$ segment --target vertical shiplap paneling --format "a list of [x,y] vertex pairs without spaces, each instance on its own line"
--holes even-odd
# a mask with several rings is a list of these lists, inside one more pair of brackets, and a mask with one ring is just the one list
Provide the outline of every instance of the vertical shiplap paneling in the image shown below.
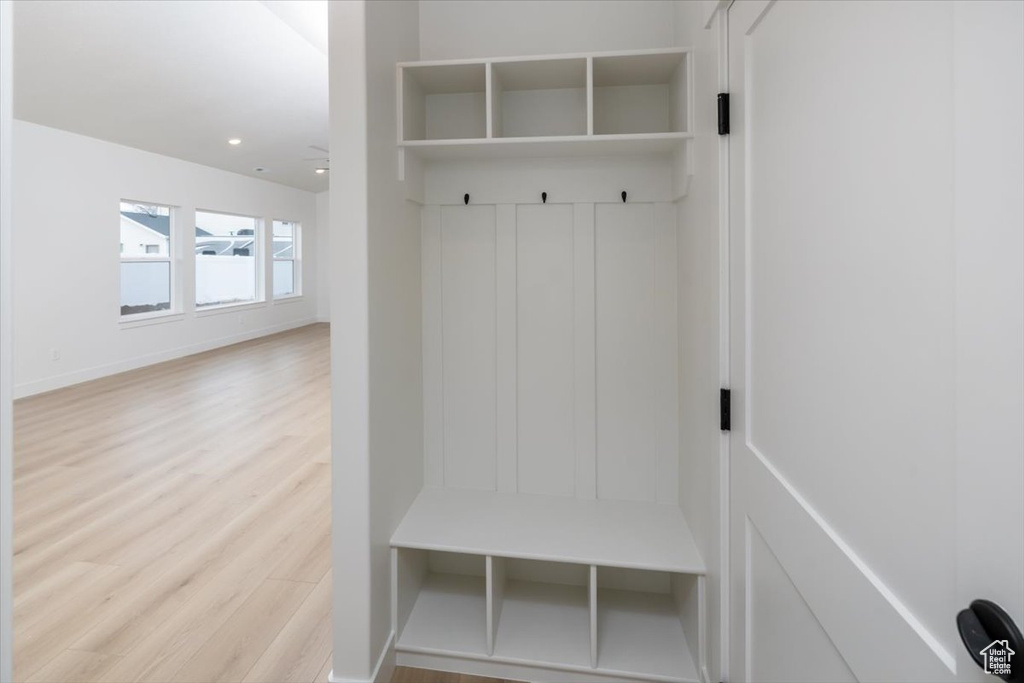
[[497,383],[496,406],[496,444],[497,490],[507,492],[517,492],[517,358],[516,343],[517,291],[516,205],[497,205],[496,210],[496,379]]
[[595,234],[597,413],[597,492],[599,498],[653,501],[657,499],[658,464],[657,459],[657,374],[665,370],[657,359],[655,294],[656,244],[653,204],[599,204],[596,209]]
[[440,207],[433,205],[421,208],[422,346],[423,380],[424,452],[424,482],[426,486],[440,487],[444,485],[444,429],[442,363],[442,268]]
[[576,467],[576,497],[591,499],[596,498],[596,398],[595,373],[596,369],[595,352],[595,261],[594,204],[574,204],[573,238],[574,336],[574,367],[575,381],[574,424]]
[[575,494],[576,464],[574,441],[574,392],[573,239],[573,205],[543,205],[520,205],[517,210],[517,255],[518,309],[517,322],[518,344],[518,491],[528,493],[571,496]]
[[441,206],[443,371],[444,449],[444,484],[451,487],[496,490],[496,378],[495,253],[496,249],[495,206]]
[[657,415],[656,438],[657,456],[656,499],[659,503],[677,504],[678,500],[679,478],[678,385],[678,338],[676,220],[675,205],[670,203],[658,203],[654,205],[655,237],[655,357],[658,369],[655,386]]

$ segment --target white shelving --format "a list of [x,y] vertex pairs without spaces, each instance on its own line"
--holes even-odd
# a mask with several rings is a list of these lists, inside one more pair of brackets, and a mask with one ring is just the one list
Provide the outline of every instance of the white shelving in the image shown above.
[[415,649],[458,652],[482,655],[487,655],[485,581],[483,577],[476,577],[441,574],[431,574],[425,578],[417,598],[415,608],[411,613],[402,634],[403,645]]
[[515,494],[447,488],[426,488],[421,492],[392,536],[391,546],[582,564],[696,574],[704,574],[705,567],[682,513],[677,506],[614,500],[587,500],[565,497]]
[[586,669],[591,668],[590,647],[590,612],[586,587],[534,581],[516,581],[507,582],[493,653],[495,657],[525,662],[535,662]]
[[679,150],[684,143],[693,137],[690,133],[650,133],[594,136],[555,136],[545,137],[407,141],[401,147],[427,160],[442,159],[488,159],[518,157],[561,157],[666,154]]
[[401,637],[405,646],[414,650],[463,653],[484,656],[489,652],[486,617],[487,601],[484,557],[425,552],[393,553],[393,621],[402,624]]
[[398,144],[400,149],[426,159],[517,156],[563,156],[667,153],[684,149],[692,133],[690,58],[688,48],[512,58],[399,63],[398,68],[399,89]]
[[690,131],[687,60],[685,53],[625,54],[593,57],[593,99],[594,133],[598,135],[685,132]]
[[492,138],[523,138],[553,136],[582,136],[588,134],[588,107],[587,102],[588,62],[586,58],[535,60],[520,62],[499,62],[490,65]]
[[486,137],[487,125],[486,83],[487,69],[485,64],[458,64],[426,66],[407,65],[400,70],[403,109],[398,119],[401,126],[401,140],[426,140]]
[[509,666],[523,666],[547,674],[540,679],[558,681],[557,672],[654,681],[698,681],[704,605],[704,567],[682,515],[676,506],[446,489],[424,489],[392,537],[396,646],[399,654],[440,657],[492,665],[491,674],[502,675]]
[[[424,298],[434,303],[423,318],[446,329],[433,350],[425,332],[424,353],[440,353],[429,400],[432,410],[443,410],[443,422],[430,422],[444,437],[425,462],[425,480],[433,484],[421,491],[392,536],[393,622],[397,663],[511,679],[565,683],[622,680],[697,683],[705,664],[705,566],[672,489],[678,478],[672,441],[662,448],[656,419],[608,414],[607,405],[590,392],[593,413],[573,413],[573,395],[539,428],[516,401],[500,403],[491,383],[466,382],[441,370],[460,367],[459,339],[454,322],[496,330],[502,325],[497,282],[518,281],[518,263],[529,265],[531,253],[560,274],[537,290],[563,299],[555,332],[567,330],[569,351],[556,361],[571,374],[573,342],[590,355],[590,369],[550,382],[556,390],[591,383],[609,345],[593,322],[609,310],[661,305],[661,290],[676,291],[669,205],[618,207],[562,212],[542,223],[545,240],[530,242],[529,209],[501,210],[486,206],[424,207],[425,255],[437,279],[424,279]],[[461,200],[463,183],[484,189],[507,205],[523,182],[537,182],[539,190],[576,188],[587,181],[571,175],[599,168],[602,180],[626,189],[640,167],[666,202],[684,195],[692,172],[692,60],[688,48],[398,64],[398,173],[414,202],[456,177]],[[656,265],[661,278],[608,301],[599,285],[624,267],[629,282]],[[537,485],[547,471],[571,480],[574,456],[577,497],[460,489],[473,485],[536,492],[567,489]],[[593,439],[622,423],[630,436],[626,447],[607,447],[593,441],[571,448],[576,424]],[[475,377],[494,368],[500,344],[490,338],[465,344],[484,360],[464,372]],[[511,434],[515,487],[503,486],[497,448]],[[646,473],[653,462],[662,481],[627,487],[609,485],[632,469]],[[477,412],[458,409],[470,404],[523,421],[475,428]],[[514,372],[529,378],[550,356],[537,351],[517,356]],[[530,304],[510,299],[515,324],[503,335],[521,341],[519,306]],[[659,329],[653,322],[634,346],[648,353]],[[633,253],[614,240],[619,229],[642,248]],[[646,389],[661,397],[660,385],[642,372]],[[592,292],[576,310],[577,266],[581,291]],[[592,336],[577,343],[574,331],[590,327]],[[598,471],[597,456],[603,452],[612,464]],[[596,160],[560,162],[568,157],[602,157]],[[579,472],[592,472],[590,483],[580,484]],[[507,158],[531,158],[528,164],[499,161]],[[542,434],[541,446],[523,435]],[[501,296],[521,295],[517,284]],[[469,303],[460,293],[481,293]]]
[[613,590],[598,590],[598,667],[605,671],[636,675],[648,675],[658,677],[668,677],[681,674],[683,678],[697,679],[696,668],[688,647],[680,645],[686,641],[681,622],[663,595]]

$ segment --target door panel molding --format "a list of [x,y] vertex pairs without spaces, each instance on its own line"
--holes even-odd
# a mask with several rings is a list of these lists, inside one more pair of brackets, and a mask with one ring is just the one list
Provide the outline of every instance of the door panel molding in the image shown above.
[[[760,670],[758,680],[785,680],[789,683],[856,683],[856,678],[845,659],[800,592],[794,581],[750,517],[745,518],[745,541],[747,570],[746,591],[747,638],[746,643],[747,681],[753,678],[752,669],[764,654],[770,668],[773,653],[788,646],[784,639],[796,637],[802,648],[802,669],[798,674],[800,680],[794,680],[793,670],[777,672]],[[766,620],[762,628],[762,616]]]
[[[733,491],[734,496],[747,501],[748,516],[754,523],[768,546],[860,680],[887,680],[895,676],[902,680],[944,680],[956,673],[956,659],[841,536],[759,451],[748,444],[754,457],[733,465],[742,468],[743,491]],[[878,627],[866,630],[856,625],[874,623]],[[836,586],[843,586],[842,593],[835,590]]]

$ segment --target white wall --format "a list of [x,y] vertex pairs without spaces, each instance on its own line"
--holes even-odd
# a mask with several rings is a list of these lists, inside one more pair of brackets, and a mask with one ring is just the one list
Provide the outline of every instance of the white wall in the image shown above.
[[[177,206],[177,226],[185,231],[183,254],[191,253],[195,208],[302,222],[305,277],[315,284],[317,243],[315,194],[22,121],[14,122],[14,251],[19,254],[14,266],[15,392],[21,397],[312,322],[316,315],[316,286],[306,286],[304,297],[284,303],[266,302],[242,309],[194,312],[194,260],[180,259],[182,315],[168,322],[141,326],[120,324],[119,203],[122,198]],[[59,360],[51,359],[53,349],[59,352]]]
[[330,303],[331,319],[340,323],[331,333],[332,401],[332,501],[333,628],[332,681],[366,681],[372,679],[374,667],[370,631],[371,611],[385,607],[371,599],[370,542],[369,335],[367,126],[366,1],[329,3],[330,145],[333,159],[330,204],[335,207],[330,222]]
[[544,0],[424,0],[420,3],[420,58],[425,59],[448,59],[652,48],[673,46],[673,3],[656,0],[560,0],[556,2]]
[[419,206],[405,200],[405,185],[399,182],[395,138],[397,109],[395,79],[395,62],[415,59],[418,53],[418,3],[369,2],[366,15],[367,49],[369,221],[369,262],[370,420],[371,570],[374,607],[371,620],[373,653],[384,647],[391,628],[389,539],[423,485],[423,440]]
[[11,298],[11,236],[12,228],[11,199],[13,88],[12,60],[13,56],[13,2],[0,3],[0,681],[13,680],[13,498],[13,428],[11,330],[12,325]]
[[333,680],[390,679],[390,633],[390,537],[422,485],[423,426],[421,381],[419,209],[405,200],[405,186],[397,180],[395,62],[418,57],[418,7],[416,3],[350,2],[330,4],[330,36],[332,185],[331,192],[331,318],[344,326],[332,333],[332,373],[334,593]]
[[704,3],[682,1],[676,3],[675,27],[678,44],[694,47],[694,122],[696,135],[692,148],[694,173],[687,196],[678,202],[678,219],[679,417],[680,440],[679,501],[708,569],[708,659],[710,680],[721,680],[720,623],[722,566],[720,560],[720,442],[718,402],[720,383],[720,305],[722,294],[719,284],[719,139],[717,132],[718,53],[717,20],[712,29],[705,29]]
[[316,194],[316,221],[318,228],[317,237],[316,294],[317,303],[316,308],[317,319],[321,322],[328,322],[330,318],[330,237],[329,190]]
[[[958,2],[954,7],[954,41],[955,173],[954,226],[956,265],[956,395],[958,604],[964,606],[981,595],[1001,605],[1020,625],[1024,623],[1024,583],[1020,579],[1024,558],[1024,537],[1019,533],[1024,514],[1024,502],[1020,494],[1024,473],[1024,432],[1020,426],[1024,408],[1024,326],[1024,204],[1021,200],[1024,172],[1024,7],[1020,3]],[[992,519],[1015,520],[1018,533],[1003,533],[996,548],[979,532]],[[998,143],[992,142],[990,120],[992,111],[999,111],[1000,129]],[[971,669],[975,681],[992,680],[977,669]],[[984,498],[986,505],[972,504]]]

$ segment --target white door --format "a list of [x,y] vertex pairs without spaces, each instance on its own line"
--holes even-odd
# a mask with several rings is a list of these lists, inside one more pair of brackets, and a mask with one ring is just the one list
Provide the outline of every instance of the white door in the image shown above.
[[730,444],[730,606],[729,681],[972,681],[986,678],[959,640],[955,615],[974,598],[993,599],[1024,624],[1024,213],[1024,14],[1021,3],[875,2],[737,2],[729,9],[730,155],[730,270],[732,413]]

